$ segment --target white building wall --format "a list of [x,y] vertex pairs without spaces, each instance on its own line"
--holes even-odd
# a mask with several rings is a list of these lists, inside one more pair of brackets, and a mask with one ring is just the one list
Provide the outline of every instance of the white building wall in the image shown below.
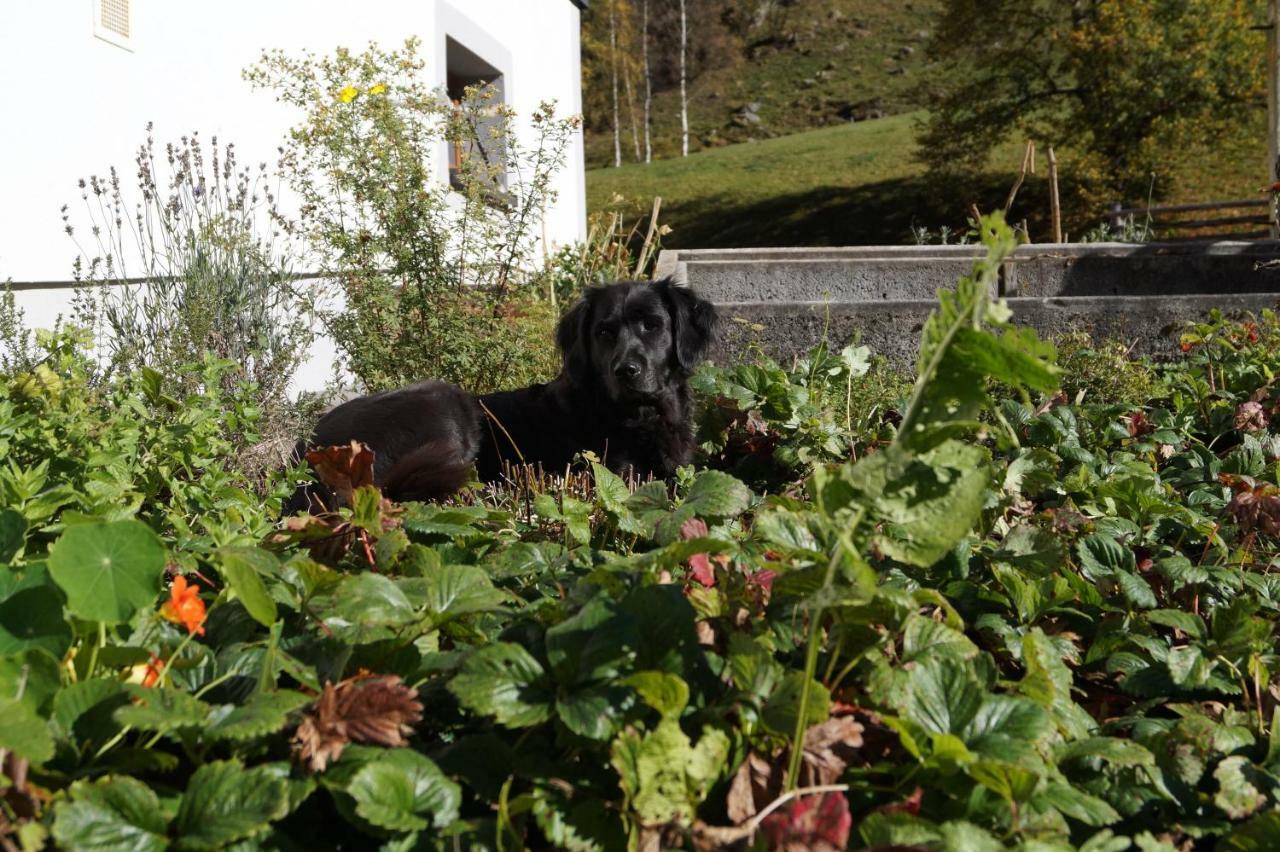
[[[253,91],[240,75],[267,48],[325,53],[344,45],[358,50],[371,40],[392,47],[412,35],[420,37],[434,84],[444,85],[444,39],[452,37],[506,73],[506,99],[524,119],[544,100],[555,99],[563,116],[580,112],[579,9],[569,0],[364,0],[356,4],[332,0],[219,0],[211,5],[184,0],[132,0],[132,51],[93,37],[93,0],[3,0],[5,14],[0,29],[0,76],[7,92],[0,110],[0,282],[68,281],[77,249],[62,229],[60,206],[81,207],[76,180],[115,166],[130,187],[135,153],[151,120],[158,145],[197,129],[205,141],[235,142],[241,164],[274,163],[286,130],[298,118],[266,91]],[[581,134],[555,184],[560,197],[547,216],[548,242],[562,245],[585,237],[585,191]],[[67,303],[68,290],[22,290],[18,296],[31,326],[48,326]],[[308,374],[304,387],[323,382],[327,369]]]

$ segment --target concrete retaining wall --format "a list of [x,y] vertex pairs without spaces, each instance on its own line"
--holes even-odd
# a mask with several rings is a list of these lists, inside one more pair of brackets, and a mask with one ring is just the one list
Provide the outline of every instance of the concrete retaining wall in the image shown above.
[[[732,249],[663,251],[656,273],[689,284],[719,305],[725,320],[719,355],[727,360],[752,343],[783,360],[808,350],[826,334],[835,343],[860,335],[862,341],[904,367],[913,362],[921,326],[936,302],[936,292],[968,273],[981,248],[970,246],[860,247],[824,249]],[[1178,325],[1216,308],[1235,313],[1256,312],[1280,303],[1280,241],[1197,244],[1111,244],[1022,246],[1004,265],[994,294],[1007,297],[1016,322],[1030,325],[1047,336],[1082,329],[1100,338],[1119,338],[1133,345],[1136,352],[1158,356],[1172,353]]]

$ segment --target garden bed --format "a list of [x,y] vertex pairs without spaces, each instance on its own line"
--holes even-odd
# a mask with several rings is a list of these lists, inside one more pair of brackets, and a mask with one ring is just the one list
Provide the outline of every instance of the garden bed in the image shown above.
[[1274,709],[1280,591],[1271,572],[1280,528],[1279,441],[1272,433],[1280,323],[1274,315],[1184,327],[1181,360],[1158,367],[1073,343],[1055,368],[1052,349],[1013,325],[989,292],[1012,236],[989,222],[991,252],[923,325],[920,377],[912,385],[863,348],[819,349],[784,367],[765,361],[704,370],[696,377],[703,459],[673,484],[628,482],[589,460],[571,480],[467,492],[443,506],[384,502],[358,460],[334,456],[352,506],[324,516],[276,517],[300,470],[249,480],[234,462],[256,438],[252,394],[224,389],[216,362],[189,369],[208,391],[175,397],[173,378],[150,370],[100,377],[71,337],[49,339],[40,365],[4,377],[0,397],[0,663],[0,837],[31,849],[51,839],[65,849],[258,848],[743,848],[1106,849],[1264,848],[1279,827]]

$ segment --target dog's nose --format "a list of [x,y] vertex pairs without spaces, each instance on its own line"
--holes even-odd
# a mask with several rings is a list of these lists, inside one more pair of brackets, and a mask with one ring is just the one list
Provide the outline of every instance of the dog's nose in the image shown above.
[[633,361],[623,361],[616,366],[614,372],[616,377],[623,378],[634,378],[640,374],[641,368],[639,364]]

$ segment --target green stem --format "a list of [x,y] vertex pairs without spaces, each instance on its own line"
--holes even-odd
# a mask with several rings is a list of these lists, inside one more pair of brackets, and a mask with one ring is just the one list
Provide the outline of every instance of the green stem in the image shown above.
[[132,730],[131,726],[127,725],[103,745],[94,755],[93,759],[95,761],[101,757],[109,750],[116,745]]
[[87,670],[86,679],[92,679],[95,673],[100,649],[106,645],[106,626],[104,622],[98,622],[98,638],[92,650]]
[[[797,788],[799,781],[799,771],[803,756],[804,739],[811,695],[811,688],[817,668],[820,645],[821,620],[826,607],[819,605],[814,608],[811,616],[804,674],[801,687],[801,693],[793,739],[786,785],[787,793]],[[836,567],[842,547],[847,547],[850,553],[856,553],[853,548],[853,537],[866,513],[866,507],[858,507],[848,529],[837,540],[827,566],[822,591],[826,593],[833,585]]]

